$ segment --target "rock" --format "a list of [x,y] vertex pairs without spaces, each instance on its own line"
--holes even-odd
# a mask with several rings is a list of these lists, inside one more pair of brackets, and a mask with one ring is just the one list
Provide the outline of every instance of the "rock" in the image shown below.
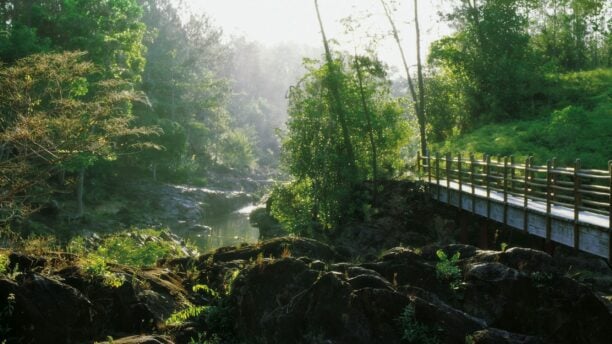
[[47,263],[47,259],[40,257],[33,256],[15,252],[9,253],[9,262],[8,269],[11,271],[17,270],[21,272],[27,272],[38,271],[42,270]]
[[362,274],[348,279],[348,283],[350,284],[352,288],[356,290],[365,288],[384,289],[393,290],[391,283],[386,280],[376,273],[377,274]]
[[316,261],[312,261],[309,265],[311,269],[321,271],[325,271],[327,267],[326,263],[323,263],[325,262],[318,260],[314,260]]
[[139,336],[134,336],[126,337],[118,339],[115,339],[110,342],[101,342],[104,344],[175,344],[170,338],[164,336],[148,335],[141,335]]
[[470,335],[470,342],[466,341],[466,343],[481,344],[544,344],[545,342],[542,338],[536,337],[513,333],[501,330],[494,328],[488,328],[483,330],[477,331]]
[[286,230],[284,230],[282,226],[275,218],[271,216],[267,207],[260,207],[255,209],[250,213],[249,218],[251,224],[255,227],[259,229],[260,239],[265,240],[277,237],[285,236],[288,234]]
[[297,257],[306,256],[314,260],[331,261],[336,261],[342,259],[332,247],[312,239],[287,237],[272,239],[256,245],[247,245],[239,248],[231,247],[224,247],[199,257],[200,266],[208,260],[212,259],[216,262],[224,262],[236,260],[256,260],[258,256],[279,258],[289,256]]
[[61,270],[57,274],[63,278],[67,284],[74,286],[89,298],[93,304],[95,311],[94,321],[97,327],[107,331],[111,330],[120,333],[144,333],[165,327],[164,321],[173,313],[184,308],[188,301],[185,290],[179,277],[166,269],[154,268],[135,271],[124,267],[112,266],[108,269],[119,276],[124,276],[124,283],[118,287],[107,286],[100,280],[92,280],[77,267],[71,267]]
[[374,270],[394,285],[400,286],[408,284],[426,289],[440,291],[447,290],[448,286],[441,283],[436,276],[435,265],[427,262],[420,256],[415,253],[411,250],[406,248],[394,248],[383,253],[381,257],[378,261],[370,263],[364,263],[360,265],[363,268]]
[[499,262],[520,271],[527,272],[539,272],[550,273],[559,271],[555,262],[550,255],[542,251],[526,248],[516,247],[512,247],[499,255]]
[[485,324],[483,320],[473,317],[442,302],[434,303],[429,302],[418,297],[412,297],[411,302],[415,311],[415,319],[419,322],[424,324],[435,330],[443,343],[464,343],[465,337],[473,332],[484,328]]
[[472,266],[466,273],[462,308],[470,314],[485,319],[487,325],[508,331],[543,338],[547,341],[557,343],[606,343],[612,336],[612,316],[604,304],[587,288],[568,278],[554,274],[540,273],[525,274],[500,263],[485,263]]
[[78,290],[68,285],[41,275],[32,273],[28,273],[19,276],[18,282],[19,287],[15,292],[16,298],[14,316],[19,327],[14,330],[20,335],[35,342],[46,343],[79,343],[89,338],[96,325],[93,321],[95,313],[92,303]]
[[490,282],[510,281],[514,281],[518,280],[519,276],[519,272],[500,263],[483,263],[481,264],[477,264],[469,268],[465,275],[465,280],[474,280]]

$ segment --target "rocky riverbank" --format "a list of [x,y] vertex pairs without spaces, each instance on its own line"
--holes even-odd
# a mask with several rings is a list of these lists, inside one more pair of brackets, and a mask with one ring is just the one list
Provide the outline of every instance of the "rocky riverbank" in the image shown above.
[[[525,238],[515,237],[507,246],[498,243],[509,235],[498,229],[490,246],[501,250],[487,250],[468,245],[456,244],[461,233],[458,217],[448,209],[439,209],[430,202],[417,184],[406,182],[391,182],[385,185],[378,204],[366,218],[353,221],[331,232],[319,241],[305,238],[279,237],[255,244],[224,247],[198,256],[178,250],[180,258],[165,258],[146,268],[135,268],[109,262],[102,269],[96,262],[73,253],[44,251],[31,253],[0,252],[7,259],[4,270],[0,261],[0,338],[10,343],[230,343],[514,343],[608,343],[612,335],[612,270],[603,260],[560,247],[552,255],[518,245],[522,242],[539,246]],[[144,245],[159,239],[137,236],[136,245]],[[475,223],[465,227],[468,239],[479,226]],[[91,243],[99,256],[105,243]],[[201,192],[185,188],[187,195]]]
[[[0,294],[3,337],[10,343],[87,343],[115,338],[112,343],[189,343],[191,339],[212,343],[547,343],[608,343],[612,335],[612,315],[605,300],[585,285],[569,277],[546,253],[524,248],[513,248],[504,252],[482,250],[466,245],[428,246],[419,249],[398,247],[386,251],[374,260],[349,261],[332,247],[311,239],[278,238],[255,245],[223,248],[204,255],[159,261],[158,266],[140,270],[116,265],[110,266],[111,272],[124,277],[121,286],[112,286],[86,272],[78,263],[77,257],[67,254],[52,254],[36,257],[10,253],[7,273],[0,277]],[[185,309],[201,309],[173,324],[167,321]],[[447,271],[457,268],[457,274]]]

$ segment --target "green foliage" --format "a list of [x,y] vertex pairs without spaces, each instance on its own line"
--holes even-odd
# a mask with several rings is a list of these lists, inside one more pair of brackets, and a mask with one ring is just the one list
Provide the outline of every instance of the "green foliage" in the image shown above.
[[117,233],[103,237],[101,242],[97,244],[96,248],[92,249],[85,244],[85,240],[81,237],[74,237],[67,245],[67,251],[83,256],[93,264],[94,272],[98,267],[103,271],[107,262],[135,267],[152,266],[161,258],[179,257],[184,255],[177,245],[171,242],[160,239],[162,231],[150,229],[150,230],[143,229]]
[[8,270],[9,260],[8,255],[7,255],[4,253],[0,253],[0,274],[6,274]]
[[198,293],[202,293],[213,298],[214,299],[218,299],[220,296],[218,292],[204,284],[197,284],[192,287],[192,291]]
[[201,317],[208,308],[208,306],[190,306],[174,313],[165,321],[166,325],[180,325],[187,321],[191,319]]
[[105,258],[100,256],[94,255],[93,254],[86,257],[87,258],[82,258],[81,264],[84,272],[92,279],[98,279],[105,285],[112,288],[118,288],[122,286],[125,281],[125,276],[114,273],[108,270],[107,262]]
[[502,252],[505,252],[507,249],[509,245],[505,242],[502,242],[500,248]]
[[[517,0],[486,0],[473,5],[469,2],[462,2],[448,17],[459,29],[456,34],[444,38],[432,44],[429,60],[433,65],[442,69],[446,76],[451,76],[451,81],[438,78],[438,82],[448,81],[443,90],[448,93],[441,95],[442,101],[450,99],[447,109],[458,99],[464,98],[462,112],[468,111],[463,116],[454,112],[453,117],[461,117],[461,126],[472,127],[479,124],[503,120],[527,114],[521,111],[524,103],[532,100],[540,85],[541,73],[538,60],[529,44],[528,21],[520,9],[522,2]],[[446,110],[443,107],[433,107],[434,111]],[[459,98],[447,98],[453,94],[460,94]],[[445,116],[445,113],[435,113],[433,117]]]
[[287,188],[278,188],[276,197],[286,201],[293,199],[297,203],[277,203],[275,212],[279,215],[280,221],[294,230],[309,226],[308,221],[320,222],[324,227],[330,227],[340,222],[346,216],[362,209],[353,192],[356,185],[376,175],[379,179],[397,175],[401,165],[399,150],[406,143],[409,134],[408,125],[402,117],[402,109],[398,101],[390,96],[389,84],[379,64],[366,58],[371,63],[346,63],[341,57],[329,64],[319,66],[313,62],[307,63],[308,72],[296,87],[290,89],[288,131],[282,142],[283,161],[287,169],[295,178],[295,183]]
[[448,282],[452,290],[456,290],[459,288],[462,276],[461,271],[457,265],[457,263],[460,257],[460,252],[456,252],[453,256],[449,258],[443,250],[441,248],[435,252],[439,260],[436,265],[436,274],[438,279],[444,281]]
[[314,205],[312,191],[312,183],[306,180],[292,182],[288,184],[279,184],[274,187],[271,193],[270,199],[271,207],[271,215],[276,219],[291,233],[306,236],[311,236],[314,228],[317,224],[313,219],[312,213]]
[[398,320],[402,334],[402,342],[410,344],[437,344],[441,342],[437,337],[436,331],[432,328],[416,320],[415,315],[415,307],[411,304],[404,308],[404,309]]
[[6,338],[12,329],[8,325],[10,320],[13,315],[16,302],[15,294],[9,293],[6,299],[6,304],[0,303],[1,308],[0,311],[0,339]]
[[49,51],[76,50],[87,51],[91,59],[102,68],[104,78],[118,78],[131,81],[138,81],[145,63],[143,56],[144,47],[142,43],[145,27],[141,20],[142,11],[136,0],[110,0],[106,1],[90,0],[67,0],[49,1],[31,0],[15,5],[14,11],[4,11],[4,17],[0,18],[1,23],[11,22],[5,43],[0,40],[0,60],[13,61],[33,53]]
[[144,242],[138,242],[136,238],[123,235],[112,235],[105,238],[103,243],[97,248],[97,254],[106,257],[110,260],[119,264],[131,266],[147,266],[154,265],[159,259],[181,255],[180,250],[168,242],[160,240],[155,240],[155,236],[149,236],[149,240],[145,239]]
[[[138,99],[129,84],[120,80],[102,80],[87,83],[84,79],[93,78],[97,68],[90,62],[84,61],[82,52],[65,52],[65,53],[32,55],[17,61],[12,66],[0,69],[0,111],[2,115],[0,122],[0,144],[4,158],[0,162],[0,188],[9,191],[0,195],[0,222],[24,216],[37,203],[42,202],[51,197],[56,188],[50,185],[51,178],[60,171],[81,171],[99,160],[112,160],[127,147],[118,145],[118,141],[127,136],[136,136],[154,133],[155,128],[131,126],[130,103]],[[87,87],[92,87],[84,96]]]

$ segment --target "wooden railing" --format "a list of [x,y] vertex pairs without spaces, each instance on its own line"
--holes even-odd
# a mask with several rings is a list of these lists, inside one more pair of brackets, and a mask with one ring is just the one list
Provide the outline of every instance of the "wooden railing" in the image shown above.
[[[594,225],[610,232],[612,222],[612,160],[608,164],[608,170],[587,169],[581,168],[580,159],[576,160],[573,167],[559,167],[555,159],[547,161],[545,165],[536,165],[532,156],[519,162],[512,157],[493,157],[485,155],[478,159],[472,153],[467,157],[460,155],[452,156],[448,153],[442,157],[437,155],[417,156],[417,168],[422,179],[426,181],[434,198],[441,200],[444,190],[458,190],[458,206],[465,210],[465,205],[461,198],[470,197],[471,211],[475,212],[476,198],[484,198],[486,202],[486,216],[490,218],[490,202],[503,203],[503,223],[508,224],[508,205],[516,207],[518,202],[522,202],[524,220],[522,221],[523,229],[527,231],[529,209],[536,205],[546,218],[546,238],[551,239],[551,219],[557,217],[573,222],[573,247],[580,248],[580,229],[585,219],[594,216],[599,219]],[[607,224],[600,221],[607,216]],[[608,250],[612,251],[612,245],[608,244]],[[607,256],[612,258],[612,252],[608,252]],[[446,201],[450,203],[450,193]],[[494,193],[496,200],[491,200]]]

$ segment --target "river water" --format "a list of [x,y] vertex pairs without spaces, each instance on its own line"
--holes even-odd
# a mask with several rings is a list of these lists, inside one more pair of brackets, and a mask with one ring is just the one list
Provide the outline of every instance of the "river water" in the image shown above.
[[185,231],[179,234],[191,242],[196,245],[201,252],[206,252],[221,247],[238,245],[242,243],[256,243],[259,238],[259,230],[251,225],[249,219],[249,214],[257,207],[254,205],[249,205],[236,211],[218,217],[204,218],[201,224],[211,229],[192,231]]

